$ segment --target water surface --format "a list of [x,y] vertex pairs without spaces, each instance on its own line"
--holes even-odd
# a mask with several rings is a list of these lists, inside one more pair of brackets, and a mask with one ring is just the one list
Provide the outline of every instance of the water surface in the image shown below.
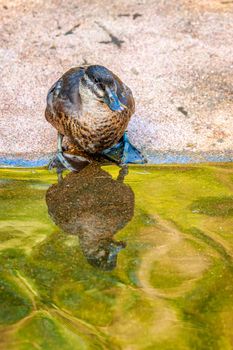
[[208,166],[130,166],[128,175],[114,166],[102,167],[90,166],[77,173],[67,173],[58,181],[56,174],[42,169],[1,169],[0,269],[0,349],[14,350],[99,349],[159,349],[163,350],[178,349],[233,349],[233,167],[230,163]]

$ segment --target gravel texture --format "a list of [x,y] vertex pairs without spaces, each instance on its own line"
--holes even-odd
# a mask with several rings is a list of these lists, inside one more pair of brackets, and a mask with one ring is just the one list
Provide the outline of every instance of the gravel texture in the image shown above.
[[25,1],[21,0],[7,1],[0,0],[1,46],[0,50],[1,72],[0,104],[1,108],[0,123],[0,155],[5,157],[20,156],[35,157],[48,154],[56,150],[56,132],[44,118],[45,100],[48,89],[68,68],[86,63],[105,65],[116,73],[133,91],[136,102],[136,112],[129,125],[129,136],[134,143],[147,154],[154,156],[159,153],[166,154],[211,154],[217,157],[227,155],[232,158],[233,132],[232,114],[233,98],[233,48],[232,44],[233,32],[233,1],[201,0],[165,0],[93,1],[87,0],[47,1],[37,0]]

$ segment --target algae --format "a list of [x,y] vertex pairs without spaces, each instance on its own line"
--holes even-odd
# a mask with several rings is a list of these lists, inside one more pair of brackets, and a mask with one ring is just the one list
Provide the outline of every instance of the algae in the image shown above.
[[197,200],[193,202],[190,208],[193,212],[204,214],[211,216],[220,216],[222,217],[233,216],[233,196],[224,197],[205,197]]
[[233,168],[232,164],[213,165],[175,166],[130,166],[128,175],[122,178],[117,167],[107,166],[100,169],[88,168],[78,175],[64,174],[62,184],[58,183],[56,174],[43,169],[1,169],[0,174],[1,187],[0,192],[0,331],[1,335],[0,350],[54,349],[179,349],[232,349],[233,275],[233,243],[232,228]]

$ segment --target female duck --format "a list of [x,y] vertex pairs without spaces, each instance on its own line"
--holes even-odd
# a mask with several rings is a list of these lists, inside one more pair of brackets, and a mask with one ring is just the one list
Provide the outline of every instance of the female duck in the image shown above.
[[[48,93],[45,117],[58,131],[58,146],[57,157],[66,167],[70,168],[62,152],[62,142],[63,136],[67,136],[70,143],[74,145],[79,154],[83,155],[90,159],[90,155],[101,154],[111,159],[114,159],[111,154],[115,152],[115,147],[110,148],[118,143],[122,139],[123,150],[121,156],[121,163],[133,162],[143,162],[143,159],[139,151],[129,144],[127,137],[124,133],[128,125],[130,118],[135,110],[134,98],[130,89],[112,72],[103,66],[95,65],[82,67],[75,67],[66,72],[51,88]],[[128,157],[130,152],[135,154]]]

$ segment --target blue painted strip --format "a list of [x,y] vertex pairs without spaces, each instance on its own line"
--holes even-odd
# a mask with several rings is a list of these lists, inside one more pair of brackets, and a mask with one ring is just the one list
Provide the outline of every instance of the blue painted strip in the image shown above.
[[[149,155],[147,158],[149,164],[185,164],[192,163],[215,162],[233,162],[233,154],[212,154],[208,153],[198,154],[189,154],[170,152],[171,153],[165,152],[158,152],[157,154]],[[27,168],[42,167],[48,165],[50,158],[51,160],[51,155],[49,155],[36,159],[31,160],[24,158],[12,158],[0,157],[0,167],[23,167]]]
[[48,164],[49,160],[48,158],[32,160],[29,160],[21,158],[10,159],[6,158],[0,158],[0,167],[27,167],[25,168],[41,167],[45,166]]

